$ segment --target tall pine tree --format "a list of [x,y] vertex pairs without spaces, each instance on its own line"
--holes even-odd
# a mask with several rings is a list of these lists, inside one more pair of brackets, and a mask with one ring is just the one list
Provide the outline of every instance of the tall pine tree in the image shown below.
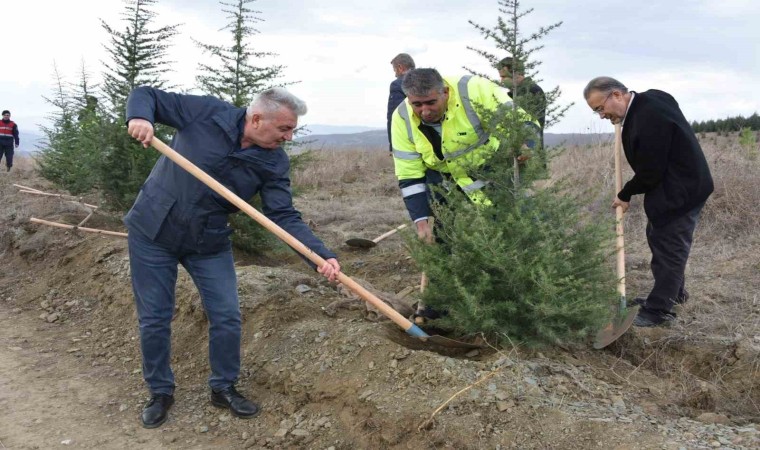
[[43,177],[63,187],[67,185],[77,159],[77,144],[76,140],[78,133],[76,119],[76,108],[66,83],[59,71],[57,66],[54,62],[53,72],[54,92],[52,97],[43,97],[47,103],[56,108],[49,118],[52,125],[41,127],[46,140],[41,148],[37,160],[40,173]]
[[[106,48],[111,59],[104,73],[104,91],[109,104],[110,124],[106,131],[108,144],[103,155],[103,169],[100,174],[102,189],[109,206],[118,210],[124,210],[131,206],[142,184],[159,156],[155,150],[144,148],[127,134],[125,120],[126,101],[131,90],[143,84],[158,88],[168,88],[164,75],[169,69],[171,61],[166,59],[171,38],[177,34],[177,25],[154,27],[156,13],[150,7],[156,4],[156,0],[125,0],[122,23],[124,27],[121,31],[101,20],[102,27],[110,34],[110,41]],[[166,140],[168,129],[158,126],[155,135]]]
[[[226,45],[214,45],[195,41],[196,45],[211,56],[210,63],[201,63],[199,67],[201,74],[196,77],[199,87],[206,93],[219,98],[239,107],[246,107],[256,94],[278,84],[275,79],[282,77],[283,66],[275,64],[271,65],[260,65],[260,61],[266,58],[278,56],[274,53],[254,50],[251,43],[251,38],[260,32],[253,25],[264,20],[259,17],[260,12],[251,9],[246,6],[256,0],[238,0],[234,3],[218,2],[223,6],[222,11],[228,14],[229,23],[221,30],[229,30],[230,43]],[[276,241],[266,230],[248,216],[241,214],[236,214],[230,217],[230,223],[235,231],[232,237],[233,244],[238,248],[249,253],[258,254],[275,245]],[[251,201],[252,207],[260,207],[260,201],[256,198]]]
[[257,60],[278,55],[270,52],[257,51],[251,48],[250,38],[259,33],[253,24],[264,21],[259,16],[260,12],[249,9],[246,5],[256,0],[237,0],[236,4],[220,2],[220,4],[231,9],[223,9],[230,21],[223,29],[231,33],[231,42],[227,45],[215,45],[194,41],[197,45],[212,57],[212,63],[202,63],[198,66],[202,73],[196,77],[199,86],[205,92],[240,107],[247,106],[255,94],[275,85],[274,80],[282,76],[283,65],[256,65]]

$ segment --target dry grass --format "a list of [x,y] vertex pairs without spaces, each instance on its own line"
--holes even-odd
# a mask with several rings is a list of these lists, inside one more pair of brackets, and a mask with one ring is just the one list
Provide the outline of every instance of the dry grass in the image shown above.
[[373,151],[346,151],[324,150],[314,152],[315,161],[293,172],[293,184],[299,195],[295,200],[297,207],[309,218],[316,222],[318,230],[329,225],[331,232],[336,233],[335,244],[352,237],[363,237],[371,239],[409,220],[404,206],[393,170],[393,162],[386,149]]
[[[735,134],[730,136],[707,134],[701,140],[717,187],[703,211],[687,271],[687,282],[692,298],[679,315],[679,325],[657,339],[635,330],[626,344],[626,357],[671,383],[673,401],[684,407],[756,417],[760,416],[760,353],[751,350],[760,344],[760,234],[760,211],[753,206],[760,203],[759,161],[748,159]],[[296,206],[315,224],[317,234],[333,249],[348,252],[342,242],[351,237],[373,238],[409,220],[394,176],[392,160],[384,148],[373,151],[315,151],[313,162],[293,173]],[[553,180],[566,179],[573,193],[586,195],[588,209],[609,210],[614,193],[614,163],[611,143],[601,143],[583,148],[568,148],[551,162]],[[407,260],[399,238],[395,237],[370,251],[355,254],[362,262],[350,268],[386,291],[418,276]],[[644,237],[645,219],[640,196],[636,196],[626,217],[626,250],[630,262],[627,277],[629,297],[648,292],[652,282],[647,262],[650,254]],[[14,195],[11,184],[33,179],[32,161],[20,158],[11,173],[0,176],[6,195]],[[51,213],[62,215],[76,212],[63,210],[60,201],[44,200]],[[16,224],[29,215],[28,211],[14,211],[6,208],[3,215],[17,217]],[[624,161],[624,181],[633,175]],[[46,185],[34,185],[46,191],[58,191]]]

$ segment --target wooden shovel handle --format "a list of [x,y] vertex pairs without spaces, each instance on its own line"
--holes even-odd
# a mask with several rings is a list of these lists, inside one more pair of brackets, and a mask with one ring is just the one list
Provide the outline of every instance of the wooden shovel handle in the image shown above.
[[[235,194],[195,165],[157,138],[153,137],[151,145],[164,155],[180,166],[248,215],[288,245],[321,268],[326,262],[325,260]],[[341,272],[337,277],[338,281],[345,285],[364,300],[372,305],[406,331],[412,335],[418,328],[414,324],[384,302],[375,296],[352,279]],[[428,337],[422,331],[420,337]]]
[[382,240],[407,227],[407,224],[403,224],[383,234],[372,240],[375,244]]
[[[624,299],[626,294],[625,279],[625,252],[624,248],[625,244],[624,235],[624,215],[622,207],[616,207],[616,244],[617,260],[618,292]],[[619,123],[615,125],[615,141],[614,150],[615,172],[615,185],[616,189],[615,194],[619,193],[622,188],[622,178],[621,157],[622,139],[621,126]]]

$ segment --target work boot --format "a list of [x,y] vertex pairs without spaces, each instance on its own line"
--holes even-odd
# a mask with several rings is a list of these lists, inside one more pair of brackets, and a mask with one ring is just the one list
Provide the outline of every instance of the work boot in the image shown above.
[[168,411],[174,403],[174,399],[172,395],[164,394],[152,394],[150,400],[145,405],[141,414],[141,420],[144,428],[156,428],[163,424],[168,418]]
[[226,408],[230,410],[232,414],[240,418],[252,418],[260,413],[260,406],[250,401],[237,391],[233,385],[225,389],[217,391],[212,389],[210,397],[210,401],[215,407]]
[[674,322],[676,317],[674,314],[658,310],[651,310],[645,307],[647,306],[642,306],[634,320],[633,325],[639,327],[669,327]]

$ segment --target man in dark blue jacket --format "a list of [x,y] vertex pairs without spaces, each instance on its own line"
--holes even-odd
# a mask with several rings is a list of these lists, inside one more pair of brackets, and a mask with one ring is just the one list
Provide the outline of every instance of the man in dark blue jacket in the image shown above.
[[415,69],[415,63],[411,56],[405,53],[400,53],[391,60],[391,63],[396,79],[391,82],[387,108],[387,129],[389,145],[389,149],[392,153],[391,136],[391,125],[393,113],[398,106],[406,97],[402,89],[402,84],[403,76],[410,70]]
[[[174,305],[178,263],[183,265],[198,288],[209,323],[209,346],[211,402],[216,406],[227,408],[237,417],[248,418],[258,414],[259,406],[243,397],[235,388],[240,368],[241,317],[238,298],[236,276],[229,237],[228,215],[237,211],[236,207],[163,155],[157,162],[124,220],[129,232],[128,241],[132,282],[139,322],[144,377],[152,396],[140,416],[144,427],[155,428],[165,422],[173,402],[174,378],[170,365],[170,328]],[[261,196],[264,214],[327,261],[318,271],[333,282],[341,270],[336,256],[314,235],[293,206],[290,187],[288,158],[280,144],[291,139],[299,116],[305,114],[307,105],[284,89],[274,88],[258,94],[248,108],[238,108],[214,98],[174,94],[147,87],[139,87],[130,94],[127,104],[128,133],[148,147],[153,136],[153,123],[161,123],[177,129],[171,146],[200,168],[243,199],[249,199],[257,193]]]
[[613,202],[612,208],[622,207],[625,212],[633,195],[644,194],[644,208],[648,221],[646,235],[652,253],[651,268],[654,279],[654,287],[646,299],[635,299],[634,303],[642,305],[633,325],[644,327],[666,325],[675,319],[673,306],[686,302],[688,294],[685,288],[685,269],[699,215],[714,187],[708,164],[694,132],[672,96],[660,90],[650,90],[639,93],[628,90],[621,82],[609,77],[597,77],[589,82],[584,91],[584,97],[593,111],[613,123],[622,125],[622,142],[626,158],[634,173],[633,178],[626,183]]

